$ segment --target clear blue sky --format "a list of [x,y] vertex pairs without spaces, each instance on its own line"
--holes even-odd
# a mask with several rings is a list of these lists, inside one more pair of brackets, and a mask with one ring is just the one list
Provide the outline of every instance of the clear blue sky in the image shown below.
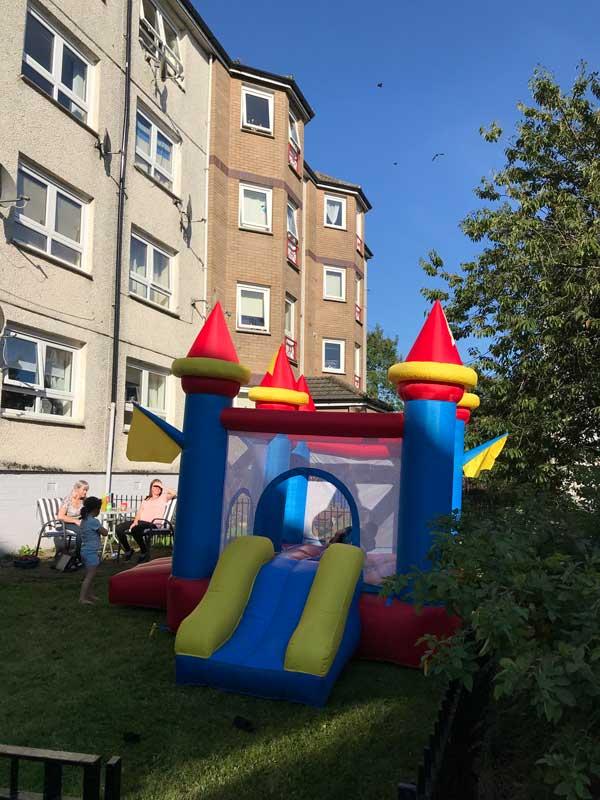
[[[502,146],[486,144],[479,135],[479,127],[496,119],[508,134],[517,120],[516,102],[529,99],[528,81],[537,64],[549,68],[564,87],[569,86],[581,58],[593,69],[600,67],[600,4],[594,0],[506,0],[502,3],[480,0],[409,2],[405,0],[302,0],[298,3],[263,0],[193,0],[201,14],[231,56],[257,68],[293,75],[317,114],[306,130],[305,155],[314,168],[361,184],[374,207],[366,221],[366,240],[375,254],[369,269],[369,328],[379,321],[388,335],[398,335],[400,352],[406,353],[422,323],[427,304],[418,291],[428,280],[417,263],[434,246],[450,266],[471,258],[475,248],[458,229],[458,221],[478,204],[472,193],[480,178],[502,164]],[[432,162],[433,154],[446,153]]]

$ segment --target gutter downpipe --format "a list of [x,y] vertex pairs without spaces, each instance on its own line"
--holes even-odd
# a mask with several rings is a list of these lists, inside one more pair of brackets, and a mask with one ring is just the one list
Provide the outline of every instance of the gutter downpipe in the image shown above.
[[116,244],[114,306],[111,387],[111,397],[109,415],[109,436],[107,448],[105,493],[109,494],[111,489],[115,434],[115,422],[118,386],[120,321],[122,268],[124,217],[126,195],[126,176],[130,115],[131,87],[132,26],[133,0],[127,0],[126,36],[125,77],[125,92],[122,125],[122,132],[119,175]]
[[204,320],[206,320],[208,313],[208,237],[209,215],[208,209],[209,205],[209,188],[210,166],[210,147],[212,116],[212,86],[214,54],[209,54],[209,79],[207,108],[207,127],[206,160],[205,193],[204,207],[205,227],[204,233],[205,237],[204,248],[204,271],[203,282],[204,304]]

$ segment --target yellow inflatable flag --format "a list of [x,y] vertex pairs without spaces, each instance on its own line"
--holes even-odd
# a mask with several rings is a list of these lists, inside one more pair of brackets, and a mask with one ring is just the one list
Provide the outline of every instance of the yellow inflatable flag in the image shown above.
[[463,472],[464,476],[470,478],[478,478],[482,470],[491,470],[497,458],[500,454],[507,440],[508,434],[504,434],[464,454]]
[[163,430],[144,413],[139,408],[134,406],[133,414],[127,442],[127,456],[130,461],[151,461],[163,463],[172,463],[181,451],[180,446]]

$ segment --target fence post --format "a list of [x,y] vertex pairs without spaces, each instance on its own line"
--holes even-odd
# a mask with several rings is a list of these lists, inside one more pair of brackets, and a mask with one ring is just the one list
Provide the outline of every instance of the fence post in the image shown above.
[[10,764],[10,782],[9,793],[11,800],[18,797],[19,764],[19,760],[18,757],[12,757]]
[[105,777],[105,787],[104,800],[120,800],[121,794],[121,779],[122,763],[120,757],[116,756],[110,759],[106,764]]
[[397,800],[417,800],[417,790],[415,785],[411,783],[398,783],[398,793]]

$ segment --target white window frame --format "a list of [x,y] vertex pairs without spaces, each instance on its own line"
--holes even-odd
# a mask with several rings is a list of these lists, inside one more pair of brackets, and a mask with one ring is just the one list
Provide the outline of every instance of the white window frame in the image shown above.
[[355,302],[361,309],[362,307],[363,282],[362,277],[356,275],[356,298]]
[[[293,236],[297,243],[299,241],[298,230],[298,218],[297,216],[298,208],[294,202],[288,197],[287,201],[286,214],[286,223],[287,233],[292,236]],[[288,211],[291,207],[294,223],[295,231],[290,231],[289,224]]]
[[[346,223],[347,203],[346,198],[331,194],[325,194],[324,197],[323,216],[324,226],[330,228],[337,230],[346,230]],[[327,221],[327,204],[328,198],[342,204],[342,225],[336,225],[332,224]]]
[[289,136],[289,140],[293,147],[299,152],[301,152],[300,133],[299,135],[298,119],[291,109],[289,109],[288,116]]
[[[126,361],[126,370],[129,367],[137,370],[142,373],[141,378],[141,396],[139,404],[164,420],[168,420],[169,410],[169,371],[152,365],[152,366],[127,358]],[[165,378],[165,405],[164,409],[160,409],[150,406],[148,401],[149,383],[149,379],[150,373]],[[125,394],[124,408],[125,412],[133,412],[134,406],[132,401],[128,401]],[[126,422],[123,427],[127,431],[131,427]],[[125,391],[126,393],[126,372],[125,373]]]
[[[90,124],[90,99],[93,95],[93,77],[94,67],[78,48],[65,38],[43,17],[28,5],[27,12],[52,34],[54,38],[52,53],[52,72],[48,71],[25,52],[25,41],[23,41],[23,61],[43,78],[52,84],[52,98],[76,119],[80,119],[71,110],[64,107],[58,99],[58,91],[62,92],[85,113],[85,119],[81,121],[88,125]],[[86,75],[86,98],[82,99],[62,83],[62,70],[63,50],[65,46],[84,62],[87,68]]]
[[[238,283],[236,294],[236,329],[243,331],[249,331],[263,333],[268,333],[270,330],[270,288],[251,284]],[[258,326],[243,324],[241,320],[242,316],[242,294],[243,290],[258,292],[263,294],[264,312],[264,326]]]
[[354,368],[354,375],[359,378],[362,378],[362,348],[359,344],[355,343]]
[[[148,0],[156,11],[158,30],[146,19],[142,0],[140,0],[140,27],[143,31],[139,38],[143,47],[151,52],[156,59],[160,60],[164,53],[167,63],[177,80],[182,81],[184,70],[181,55],[181,48],[180,33],[178,28],[155,0]],[[175,53],[166,43],[165,26],[165,21],[176,34],[179,53]],[[152,45],[147,41],[146,36],[152,37]]]
[[[77,418],[80,404],[77,391],[79,374],[79,352],[77,348],[45,336],[26,333],[17,330],[7,329],[4,335],[32,342],[36,345],[36,358],[38,371],[37,380],[42,382],[33,384],[8,378],[8,369],[1,384],[1,389],[9,388],[22,394],[35,398],[35,411],[22,411],[4,407],[2,403],[2,396],[0,392],[0,408],[2,416],[13,417],[21,417],[74,422]],[[47,346],[69,352],[72,358],[71,390],[68,392],[47,388],[43,384],[45,373],[46,354]],[[44,398],[71,402],[71,415],[55,415],[42,411],[42,402]]]
[[[239,227],[245,230],[251,230],[267,232],[272,232],[272,188],[257,185],[244,183],[240,183],[239,188]],[[243,218],[244,210],[244,194],[245,190],[258,191],[264,192],[266,196],[267,206],[267,226],[257,226],[250,223],[246,223]]]
[[[242,129],[261,132],[273,135],[274,123],[274,96],[272,93],[246,85],[242,85],[241,90],[241,125]],[[247,122],[246,95],[252,95],[268,101],[269,115],[269,128]]]
[[[346,302],[346,268],[342,268],[328,265],[323,265],[323,299],[339,302]],[[333,272],[341,275],[342,293],[340,297],[336,296],[327,295],[327,288],[326,284],[327,272]]]
[[[284,334],[295,342],[296,340],[295,334],[296,322],[295,315],[296,317],[296,298],[286,292],[284,302]],[[286,317],[285,310],[288,304],[290,307],[290,330],[287,329],[286,324]]]
[[356,211],[356,233],[359,238],[364,239],[363,232],[364,218],[364,214],[360,211]]
[[[150,172],[146,174],[158,181],[160,185],[174,192],[175,184],[175,162],[177,150],[177,146],[174,138],[167,133],[163,127],[158,125],[152,120],[150,116],[138,108],[136,114],[136,127],[135,156],[145,162],[150,168]],[[157,150],[158,132],[171,144],[172,159],[171,160],[172,172],[169,173],[157,164]],[[151,152],[149,156],[139,149],[137,145],[137,117],[140,116],[151,128],[150,134],[151,134],[150,148]],[[157,172],[168,180],[170,185],[163,182],[156,178],[155,172]]]
[[[173,290],[174,282],[174,256],[165,249],[156,244],[137,230],[132,229],[130,236],[129,280],[137,282],[147,286],[147,296],[137,294],[129,283],[129,295],[138,298],[140,298],[158,309],[172,311],[173,300],[174,294]],[[146,267],[147,276],[144,277],[132,271],[131,266],[131,239],[136,239],[142,243],[147,247],[147,262]],[[168,273],[169,281],[169,288],[167,289],[147,277],[149,275],[154,276],[154,252],[156,251],[166,257],[169,265]],[[167,305],[161,305],[150,299],[150,289],[167,296],[168,300]]]
[[[322,339],[322,370],[323,372],[339,374],[345,374],[345,340],[326,338]],[[326,344],[333,344],[340,345],[340,369],[337,369],[325,366],[325,348]]]
[[[45,225],[24,215],[23,210],[16,207],[14,221],[46,237],[46,250],[42,249],[29,242],[22,242],[15,230],[12,236],[12,242],[34,250],[49,257],[72,269],[86,271],[85,265],[86,219],[89,204],[40,172],[19,161],[18,170],[46,185],[46,210]],[[57,192],[63,195],[68,199],[81,207],[81,242],[76,242],[54,230],[56,222],[56,206]],[[80,264],[76,265],[61,258],[51,252],[52,240],[80,253]]]

